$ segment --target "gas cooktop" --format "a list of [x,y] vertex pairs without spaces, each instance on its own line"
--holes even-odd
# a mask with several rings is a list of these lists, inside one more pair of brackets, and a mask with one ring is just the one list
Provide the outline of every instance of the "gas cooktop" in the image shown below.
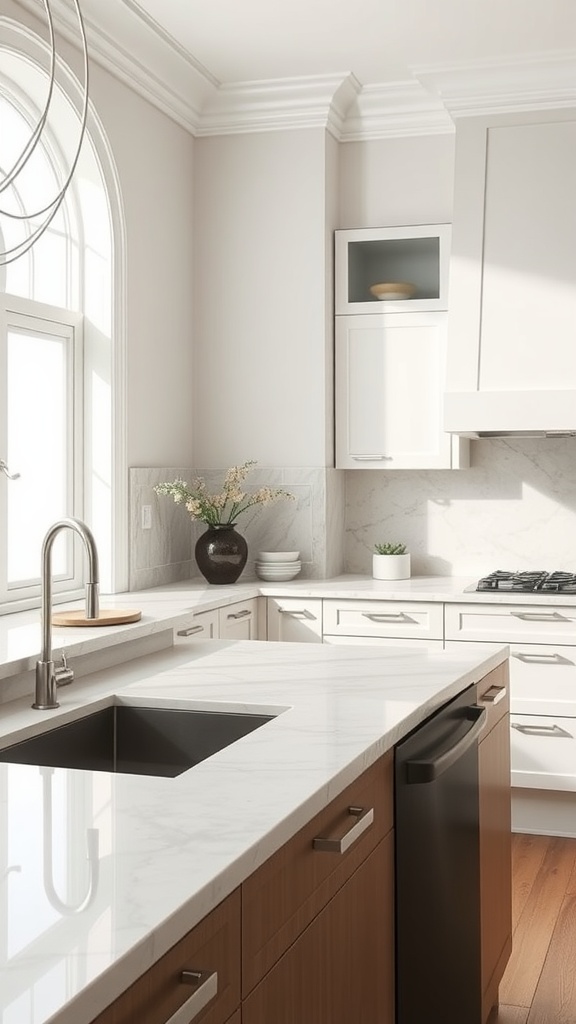
[[498,570],[478,581],[475,590],[486,592],[513,592],[550,594],[567,593],[576,593],[576,574],[560,571],[549,573],[545,571],[526,571],[514,572]]

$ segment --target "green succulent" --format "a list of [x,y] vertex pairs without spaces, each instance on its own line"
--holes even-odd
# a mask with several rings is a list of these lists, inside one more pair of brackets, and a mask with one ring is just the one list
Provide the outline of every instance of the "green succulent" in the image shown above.
[[375,552],[380,555],[400,555],[406,553],[406,548],[405,544],[399,543],[379,543],[375,544]]

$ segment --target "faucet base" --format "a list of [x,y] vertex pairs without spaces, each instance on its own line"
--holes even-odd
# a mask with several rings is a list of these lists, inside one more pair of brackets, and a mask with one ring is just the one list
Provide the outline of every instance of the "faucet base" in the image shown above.
[[38,661],[36,664],[36,699],[32,706],[34,709],[43,710],[57,709],[60,705],[56,698],[56,685],[54,663],[53,661]]

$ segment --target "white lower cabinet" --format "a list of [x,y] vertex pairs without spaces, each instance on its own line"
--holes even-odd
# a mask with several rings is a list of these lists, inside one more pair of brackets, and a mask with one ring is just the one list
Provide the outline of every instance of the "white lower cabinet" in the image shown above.
[[267,639],[274,641],[322,643],[322,599],[301,599],[296,597],[288,598],[267,598]]
[[335,349],[336,468],[355,469],[413,469],[458,468],[468,464],[468,442],[443,431],[443,404],[446,334],[446,312],[422,312],[342,316],[336,318]]
[[570,645],[576,643],[576,607],[557,605],[513,604],[485,603],[446,604],[445,623],[447,640],[480,641],[510,643],[551,644],[558,643]]
[[[510,649],[511,733],[511,779],[513,788],[520,796],[521,818],[514,817],[514,830],[569,835],[575,832],[576,809],[576,607],[553,604],[526,604],[447,604],[445,615],[445,650],[454,650],[469,642],[509,643]],[[573,803],[555,804],[554,815],[544,807],[547,794],[557,793]]]
[[576,718],[566,718],[554,716],[511,715],[511,743],[512,785],[532,789],[555,790],[576,793]]
[[219,639],[254,640],[258,639],[258,598],[248,600],[223,607],[218,609],[219,623]]
[[202,612],[195,613],[192,617],[189,625],[182,627],[175,632],[174,640],[175,644],[182,644],[192,640],[211,639],[247,639],[254,640],[259,639],[258,616],[258,599],[254,598],[226,606]]

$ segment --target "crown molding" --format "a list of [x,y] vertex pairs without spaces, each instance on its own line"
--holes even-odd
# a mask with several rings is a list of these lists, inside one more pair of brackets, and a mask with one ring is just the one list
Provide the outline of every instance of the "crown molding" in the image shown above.
[[[123,0],[119,7],[117,0],[81,0],[81,7],[91,61],[101,66],[192,134],[195,134],[206,95],[218,87],[218,81],[208,72],[181,46],[130,0]],[[75,47],[79,47],[79,27],[73,5],[62,0],[51,0],[51,9],[56,30],[60,36]],[[46,39],[44,7],[40,0],[13,0],[14,5],[28,12],[40,21],[39,35]]]
[[[136,0],[81,0],[91,60],[103,67],[194,136],[203,136],[322,127],[340,141],[367,141],[413,135],[450,133],[459,117],[576,106],[576,51],[542,55],[533,54],[521,59],[410,68],[413,78],[407,81],[363,86],[352,72],[298,78],[229,83],[222,83],[140,7]],[[73,5],[62,0],[50,0],[57,31],[77,48],[78,26]],[[9,7],[24,9],[44,22],[43,0],[8,0]]]
[[576,106],[576,51],[564,51],[559,53],[542,55],[535,54],[513,60],[475,62],[474,64],[433,66],[411,69],[416,79],[428,92],[437,96],[448,113],[454,118],[476,115],[490,115]]
[[454,124],[439,98],[431,94],[418,82],[409,81],[380,85],[370,85],[362,88],[348,110],[341,134],[341,141],[364,141],[417,135],[442,134],[454,132]]
[[348,108],[360,92],[361,87],[355,76],[350,73],[223,84],[209,96],[201,115],[196,134],[202,136],[323,127],[339,138],[342,132]]

